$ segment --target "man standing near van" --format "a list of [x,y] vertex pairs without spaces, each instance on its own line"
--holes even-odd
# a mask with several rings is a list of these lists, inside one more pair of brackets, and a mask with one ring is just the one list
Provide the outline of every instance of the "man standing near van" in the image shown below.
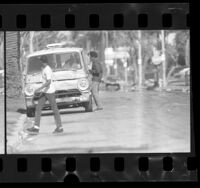
[[97,59],[98,56],[97,53],[98,52],[92,51],[89,52],[90,59],[92,63],[92,69],[90,71],[92,75],[92,93],[95,103],[97,107],[96,111],[97,110],[101,110],[103,109],[99,98],[99,85],[100,85],[103,73],[103,69],[101,64]]
[[48,64],[48,62],[47,57],[43,56],[40,58],[42,65],[42,71],[43,85],[39,88],[35,90],[35,93],[41,92],[41,95],[38,101],[38,103],[36,107],[36,112],[34,126],[30,128],[26,129],[30,132],[37,133],[39,132],[40,122],[41,117],[42,109],[46,101],[48,100],[54,113],[54,117],[56,124],[56,128],[53,133],[59,133],[63,132],[60,115],[57,106],[55,98],[55,88],[54,86],[52,77],[53,73],[51,68]]

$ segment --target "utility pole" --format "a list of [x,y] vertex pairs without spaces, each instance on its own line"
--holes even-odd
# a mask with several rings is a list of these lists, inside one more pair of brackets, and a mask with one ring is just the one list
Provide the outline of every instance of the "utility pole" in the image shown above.
[[108,31],[103,31],[105,44],[105,47],[103,53],[104,51],[104,67],[106,68],[107,72],[106,74],[110,74],[110,68],[107,64],[106,66],[105,60],[106,62],[105,51],[108,47]]
[[[116,77],[117,75],[117,64],[116,55],[114,58],[114,73]],[[116,35],[115,31],[112,32],[114,32],[113,36],[114,34],[114,55],[116,52],[116,41],[115,43],[116,39]]]
[[123,60],[125,71],[125,83],[128,84],[128,71],[127,67],[128,69],[127,64],[127,59],[126,58],[124,59]]
[[100,31],[101,35],[101,50],[100,55],[101,53],[101,61],[103,62],[105,59],[104,53],[105,49],[105,40],[104,31]]
[[162,63],[163,61],[162,66],[163,72],[162,70],[163,74],[162,76],[163,78],[163,87],[164,89],[167,85],[166,76],[166,64],[165,49],[165,35],[164,30],[161,30],[161,34],[162,48]]
[[105,31],[105,39],[106,43],[105,41],[106,45],[106,48],[108,48],[108,31]]
[[88,53],[91,49],[91,41],[87,35],[85,35],[86,39],[86,49]]
[[187,66],[189,67],[190,65],[190,42],[188,37],[185,48],[185,61]]
[[142,52],[141,37],[141,30],[138,30],[138,60],[139,74],[139,88],[141,88],[142,84]]

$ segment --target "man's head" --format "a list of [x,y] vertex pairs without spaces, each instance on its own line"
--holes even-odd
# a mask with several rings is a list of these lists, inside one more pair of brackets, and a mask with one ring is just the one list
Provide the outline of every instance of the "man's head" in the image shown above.
[[71,66],[74,62],[74,58],[72,54],[71,53],[69,60],[70,60],[69,63]]
[[95,51],[91,51],[87,54],[90,56],[91,61],[95,60],[98,56],[97,52]]
[[46,67],[48,64],[48,60],[46,56],[41,56],[40,59],[42,66],[42,68]]

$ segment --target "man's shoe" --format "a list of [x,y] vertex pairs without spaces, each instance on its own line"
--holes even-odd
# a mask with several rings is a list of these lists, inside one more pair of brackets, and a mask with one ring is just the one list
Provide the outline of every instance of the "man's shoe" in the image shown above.
[[62,127],[58,127],[60,128],[56,128],[53,132],[53,134],[58,133],[62,133],[64,131]]
[[104,110],[103,109],[102,107],[98,107],[96,110],[96,111],[100,110]]
[[26,130],[32,133],[39,133],[39,129],[38,129],[34,127],[30,127],[32,128],[27,128]]

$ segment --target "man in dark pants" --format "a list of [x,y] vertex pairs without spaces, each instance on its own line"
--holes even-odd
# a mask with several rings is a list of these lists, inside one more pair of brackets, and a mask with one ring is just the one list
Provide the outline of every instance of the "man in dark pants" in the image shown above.
[[90,51],[92,52],[89,52],[90,59],[92,63],[92,70],[91,68],[90,72],[92,75],[92,93],[95,103],[97,107],[96,111],[97,110],[103,110],[102,105],[99,98],[99,86],[101,82],[103,73],[103,69],[101,64],[100,63],[97,59],[98,56],[96,52],[94,51]]
[[158,66],[160,65],[154,65],[155,71],[154,79],[155,77],[154,87],[159,87],[159,67]]
[[44,58],[41,59],[42,65],[42,71],[43,85],[39,88],[35,90],[35,93],[41,92],[41,95],[38,101],[38,103],[36,107],[36,112],[34,126],[30,128],[26,129],[30,132],[38,133],[39,131],[41,115],[42,109],[46,101],[48,100],[54,113],[54,117],[56,124],[56,128],[53,133],[59,133],[63,132],[60,115],[57,106],[55,98],[55,88],[53,84],[53,80],[52,77],[53,73],[52,70],[48,64],[47,58],[42,57]]

